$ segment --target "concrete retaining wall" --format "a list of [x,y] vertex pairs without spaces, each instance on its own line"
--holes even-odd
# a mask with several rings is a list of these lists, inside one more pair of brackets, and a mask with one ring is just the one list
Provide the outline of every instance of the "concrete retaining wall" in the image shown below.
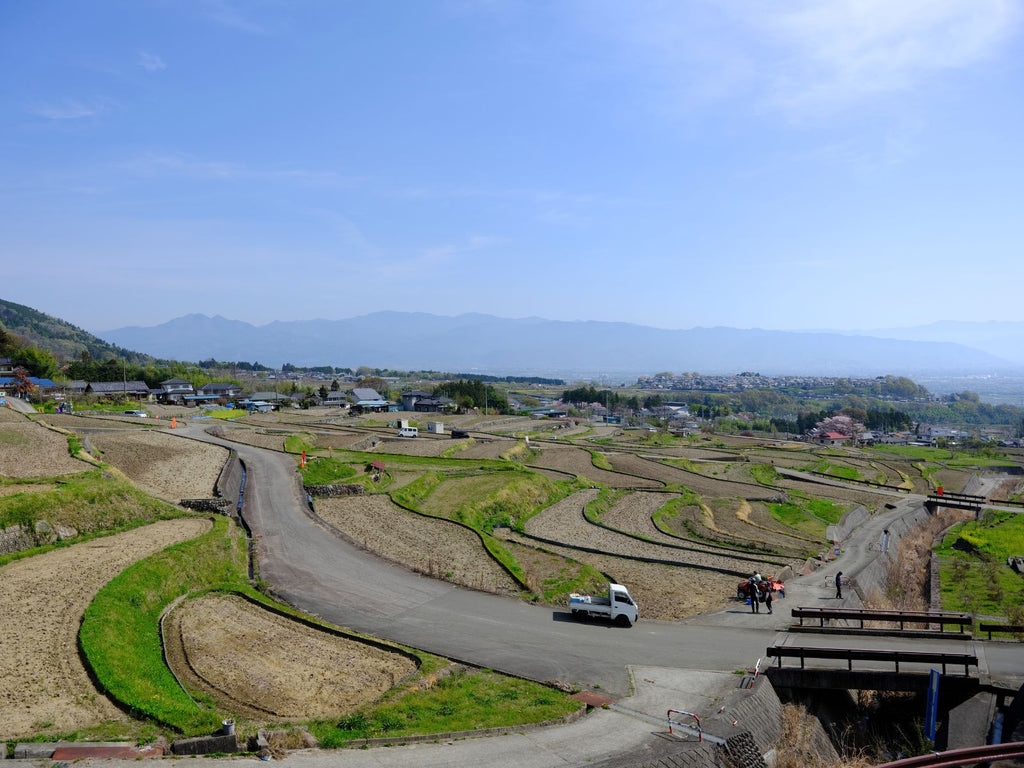
[[913,508],[902,516],[892,521],[888,526],[889,534],[888,544],[885,552],[874,558],[861,570],[855,574],[845,574],[853,577],[857,595],[862,599],[874,588],[882,589],[885,583],[887,570],[898,554],[898,547],[900,539],[910,530],[924,524],[931,515],[922,504]]
[[[782,702],[768,679],[762,676],[756,679],[750,688],[738,688],[723,699],[722,711],[702,721],[703,733],[725,741],[723,745],[708,741],[682,743],[677,750],[651,759],[632,761],[622,760],[608,761],[617,768],[719,768],[724,765],[733,768],[764,768],[775,763],[775,751],[782,737]],[[810,717],[812,733],[804,735],[803,744],[810,762],[821,764],[838,763],[839,757],[820,722]]]
[[984,484],[979,475],[976,474],[971,476],[965,484],[962,493],[970,495],[984,495],[983,492]]
[[236,453],[232,450],[216,484],[215,489],[219,496],[228,501],[232,510],[236,509],[239,496],[241,492],[242,476],[242,465]]
[[221,753],[234,753],[239,751],[239,745],[235,734],[228,734],[224,735],[204,736],[178,740],[171,744],[171,752],[176,755],[197,755]]
[[826,536],[829,541],[836,541],[841,542],[847,539],[854,529],[861,525],[869,518],[871,513],[863,506],[858,505],[845,513],[838,524],[830,525],[826,527]]

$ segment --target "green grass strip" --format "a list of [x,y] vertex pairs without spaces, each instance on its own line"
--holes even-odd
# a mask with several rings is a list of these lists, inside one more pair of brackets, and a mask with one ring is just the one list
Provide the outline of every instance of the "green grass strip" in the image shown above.
[[433,686],[410,695],[399,696],[375,707],[364,708],[337,721],[324,721],[311,724],[310,730],[324,748],[342,747],[354,740],[383,737],[400,737],[421,734],[437,734],[509,727],[526,723],[539,723],[567,716],[579,709],[579,704],[560,691],[528,681],[503,676],[487,670],[473,672],[462,670],[436,680]]
[[210,531],[196,539],[178,544],[137,563],[124,571],[101,590],[86,611],[79,636],[82,649],[95,677],[104,690],[138,716],[149,718],[187,735],[212,732],[222,720],[219,712],[199,706],[182,690],[164,662],[161,648],[159,623],[162,610],[176,598],[189,592],[214,586],[242,587],[246,585],[246,542],[227,518],[217,517]]

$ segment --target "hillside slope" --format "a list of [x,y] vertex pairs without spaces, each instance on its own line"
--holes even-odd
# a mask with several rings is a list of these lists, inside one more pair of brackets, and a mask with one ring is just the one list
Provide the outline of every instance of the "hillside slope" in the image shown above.
[[49,351],[61,362],[80,358],[86,352],[93,360],[125,359],[131,362],[148,363],[154,361],[151,356],[131,351],[105,341],[88,332],[69,323],[26,306],[0,299],[0,327],[28,341],[30,345]]

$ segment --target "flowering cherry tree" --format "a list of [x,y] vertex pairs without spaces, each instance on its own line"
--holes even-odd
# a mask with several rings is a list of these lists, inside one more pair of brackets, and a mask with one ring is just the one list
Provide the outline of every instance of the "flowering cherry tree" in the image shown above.
[[864,425],[849,416],[842,414],[838,414],[826,418],[818,422],[815,428],[820,433],[833,432],[856,438],[865,430]]

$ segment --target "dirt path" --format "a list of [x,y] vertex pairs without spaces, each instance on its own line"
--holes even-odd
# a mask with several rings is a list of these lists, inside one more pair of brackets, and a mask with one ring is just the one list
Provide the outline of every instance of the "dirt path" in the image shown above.
[[94,688],[76,653],[78,628],[86,608],[100,588],[128,566],[175,543],[199,536],[211,526],[207,519],[181,519],[166,521],[17,561],[0,568],[0,604],[3,608],[3,619],[0,623],[0,740],[30,736],[50,730],[66,733],[110,720],[125,720],[125,716]]

